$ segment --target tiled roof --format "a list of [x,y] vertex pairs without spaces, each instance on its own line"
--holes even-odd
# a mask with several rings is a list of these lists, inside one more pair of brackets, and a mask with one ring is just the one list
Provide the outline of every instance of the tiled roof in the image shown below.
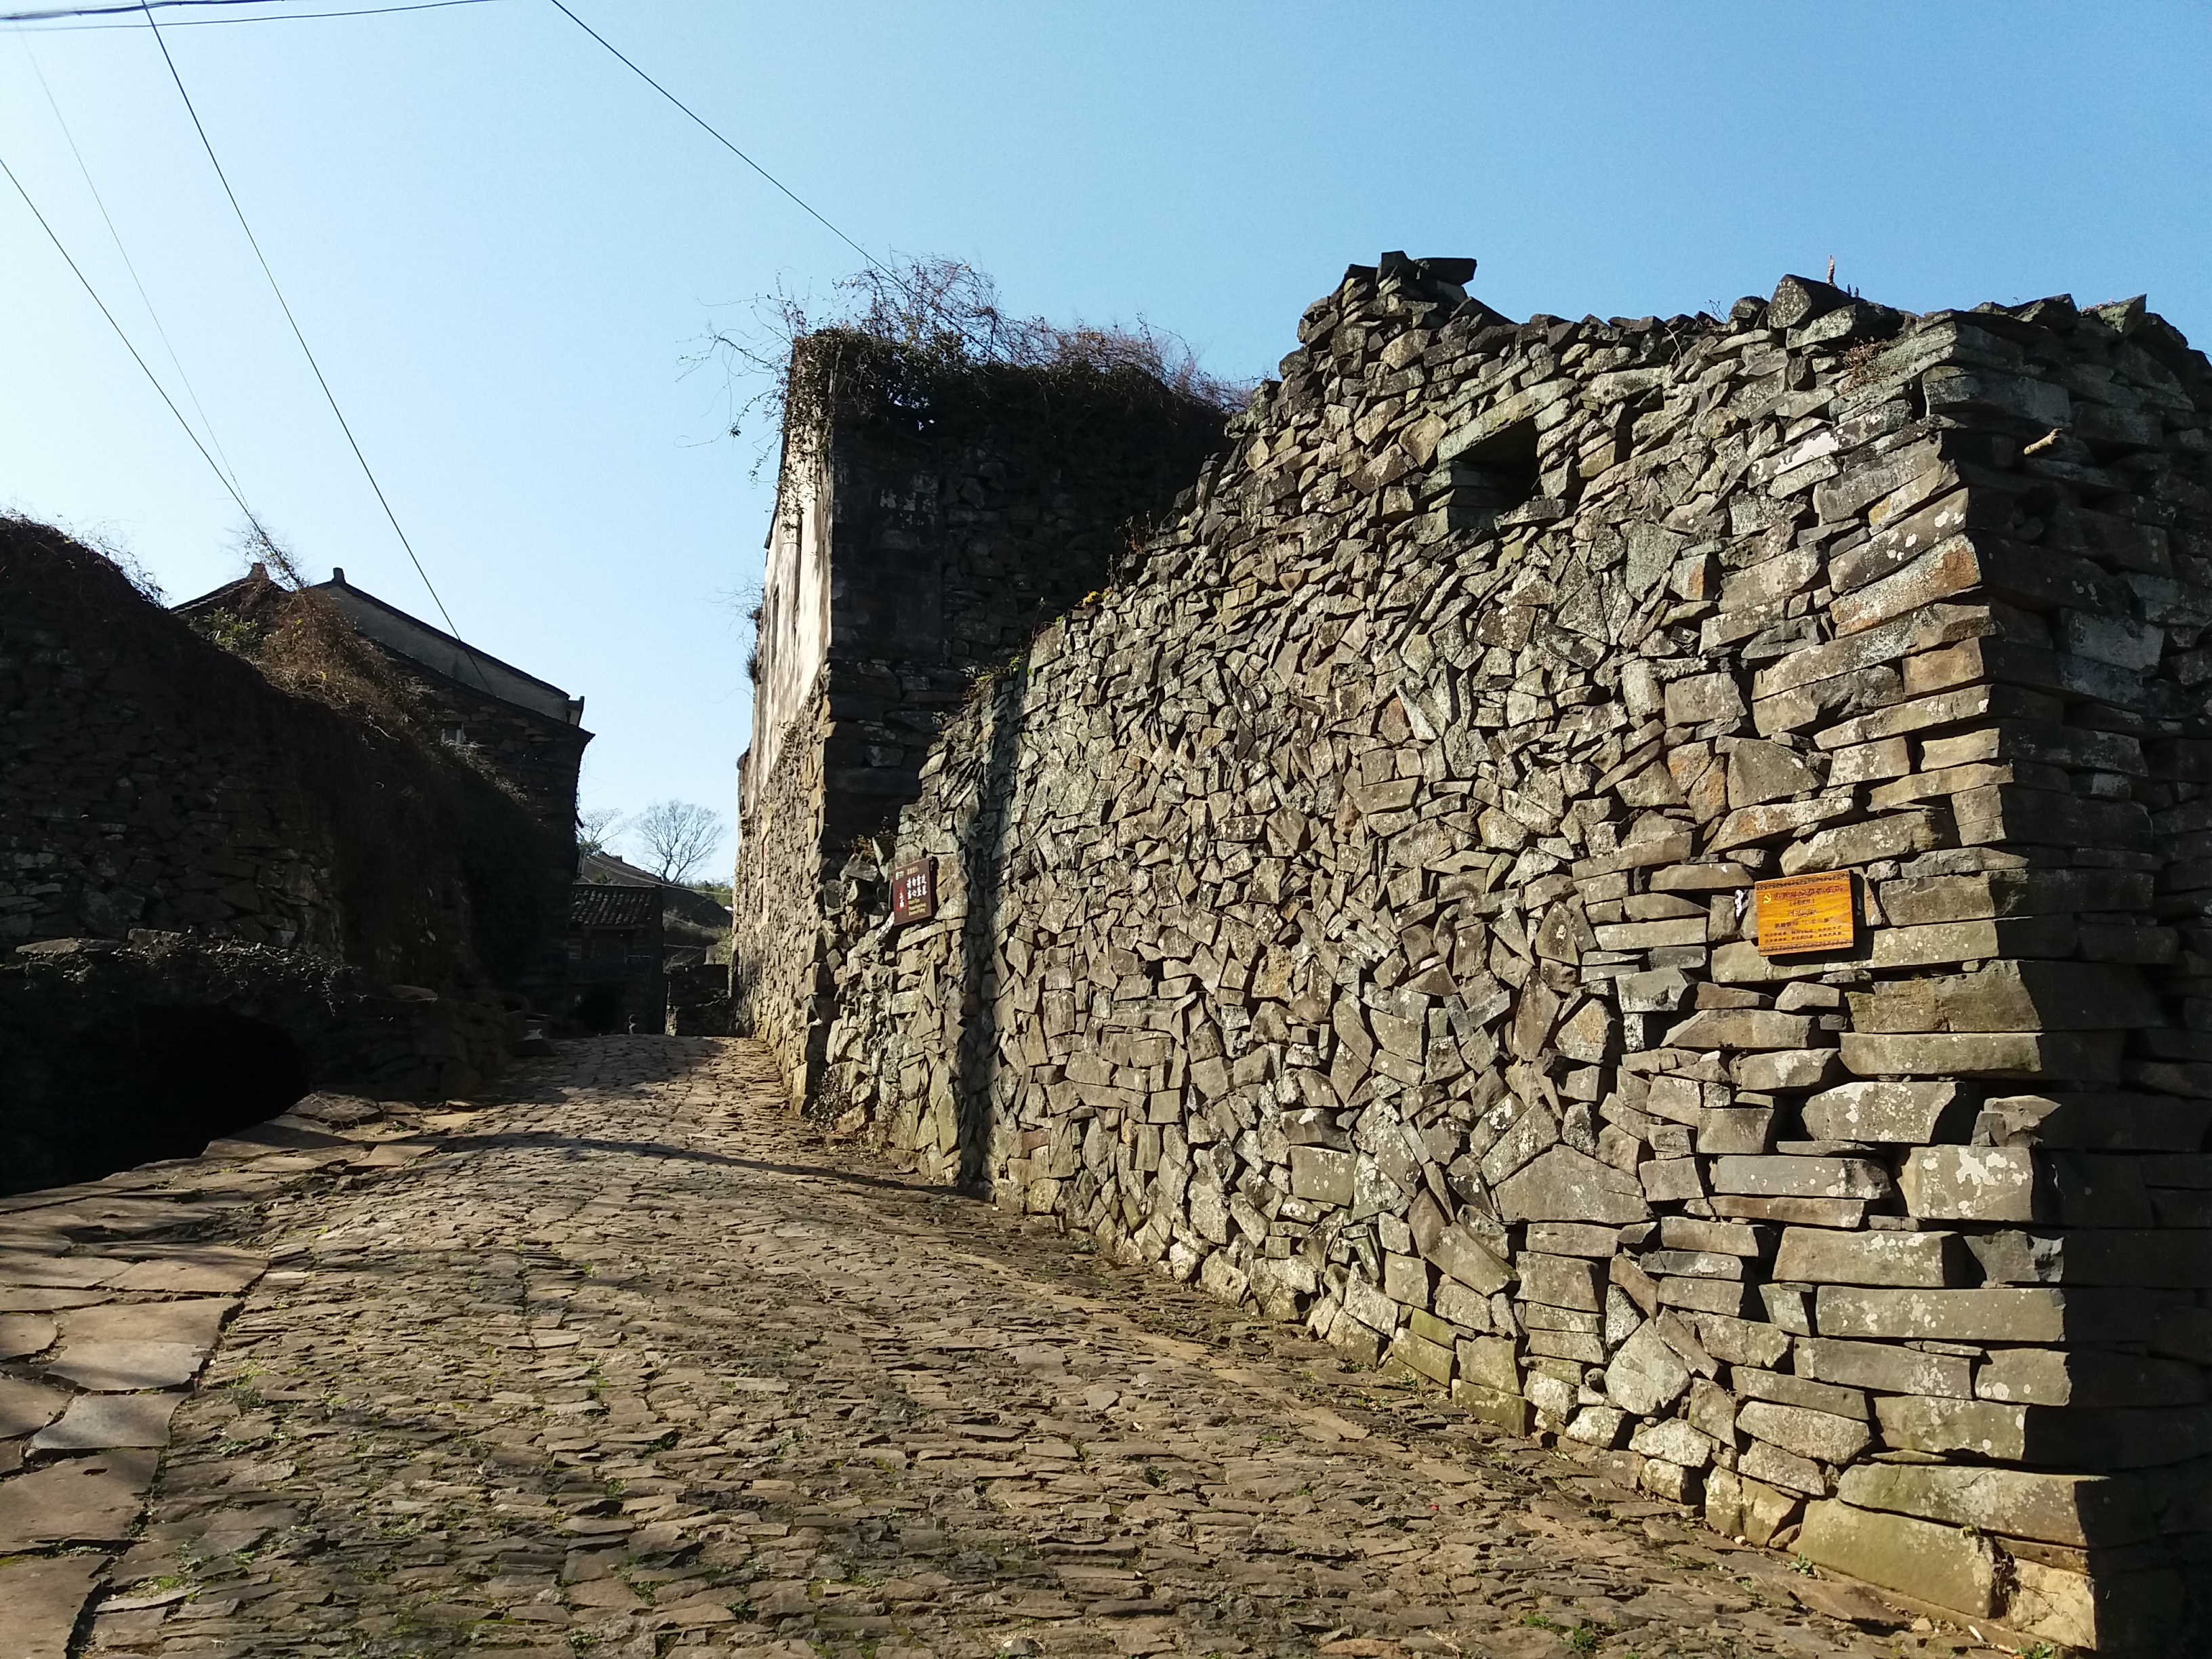
[[662,900],[659,889],[584,883],[573,884],[569,921],[572,925],[605,927],[648,927],[659,915]]

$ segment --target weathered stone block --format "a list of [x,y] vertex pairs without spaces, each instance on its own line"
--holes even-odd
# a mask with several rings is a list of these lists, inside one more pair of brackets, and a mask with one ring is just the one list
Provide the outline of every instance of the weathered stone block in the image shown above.
[[1958,1282],[1967,1264],[1967,1254],[1959,1237],[1952,1233],[1910,1233],[1893,1231],[1838,1231],[1795,1227],[1784,1231],[1772,1271],[1776,1279],[1803,1283],[1940,1288]]
[[1956,1129],[1971,1111],[1975,1092],[1951,1082],[1860,1081],[1830,1089],[1806,1101],[1802,1111],[1806,1132],[1815,1139],[1921,1145],[1945,1137],[1943,1128]]
[[1425,1339],[1409,1329],[1398,1331],[1390,1347],[1394,1356],[1413,1370],[1441,1385],[1449,1385],[1454,1374],[1455,1358],[1453,1347]]
[[1378,1287],[1354,1273],[1345,1280],[1342,1294],[1343,1313],[1372,1332],[1387,1338],[1396,1330],[1403,1310]]
[[1715,1192],[1757,1195],[1869,1200],[1886,1197],[1892,1188],[1888,1173],[1869,1159],[1784,1155],[1764,1157],[1729,1156],[1714,1159],[1711,1182]]
[[1548,1255],[1525,1250],[1516,1260],[1522,1276],[1518,1295],[1523,1299],[1558,1308],[1598,1312],[1603,1309],[1602,1285],[1598,1263],[1585,1258]]
[[1903,927],[1972,920],[2030,916],[2069,917],[2081,911],[2131,911],[2148,908],[2153,879],[2144,873],[2111,870],[2014,870],[1898,878],[1879,884],[1881,908],[1893,925]]
[[1917,926],[1893,926],[1878,930],[1872,935],[1869,963],[1878,969],[1946,964],[2002,958],[2054,957],[2070,955],[2078,939],[2073,918],[2069,915],[1962,921]]
[[1680,1419],[1669,1419],[1642,1425],[1636,1429],[1630,1441],[1630,1449],[1645,1456],[1662,1458],[1686,1468],[1703,1468],[1711,1460],[1715,1440]]
[[1429,1306],[1431,1295],[1431,1273],[1427,1264],[1417,1257],[1386,1252],[1383,1258],[1383,1290],[1395,1301],[1413,1308],[1425,1310]]
[[1696,1148],[1699,1154],[1763,1155],[1770,1150],[1772,1140],[1774,1111],[1771,1107],[1705,1107],[1698,1118]]
[[2110,1084],[2120,1080],[2126,1040],[2123,1032],[2025,1032],[1901,1036],[1844,1032],[1840,1042],[1844,1066],[1857,1075],[1894,1077],[1935,1076],[2038,1077]]
[[1747,1257],[1762,1256],[1773,1243],[1772,1230],[1743,1222],[1709,1221],[1680,1214],[1661,1218],[1661,1243],[1665,1249],[1701,1251]]
[[1667,685],[1664,695],[1667,724],[1680,726],[1696,726],[1716,720],[1738,718],[1747,714],[1746,703],[1733,676],[1724,673],[1713,673],[1676,679]]
[[2039,1216],[2035,1153],[2025,1147],[1928,1146],[1908,1153],[1898,1181],[1910,1214],[1926,1218],[1996,1222],[2033,1220]]
[[1568,1222],[1538,1222],[1530,1224],[1524,1237],[1528,1249],[1551,1255],[1582,1256],[1603,1261],[1613,1256],[1620,1247],[1620,1229]]
[[1844,1501],[1828,1500],[1809,1504],[1795,1547],[1815,1564],[1856,1578],[1886,1586],[1974,1618],[1989,1618],[1996,1609],[1996,1562],[1994,1549],[1986,1540],[1949,1526],[1875,1511]]
[[1824,1337],[2036,1344],[2126,1340],[2126,1333],[2147,1329],[2156,1304],[2148,1296],[2110,1290],[2071,1291],[2047,1288],[1913,1290],[1861,1289],[1825,1285],[1817,1293],[1815,1315],[1819,1334]]
[[1695,1013],[1673,1029],[1667,1040],[1672,1047],[1696,1050],[1724,1049],[1801,1049],[1808,1046],[1815,1028],[1812,1017],[1759,1009],[1706,1009]]
[[1968,1359],[1882,1344],[1799,1336],[1794,1344],[1796,1374],[1832,1383],[1892,1393],[1915,1393],[1966,1399],[1973,1395],[1973,1370]]
[[1318,1146],[1295,1146],[1289,1148],[1292,1194],[1311,1201],[1350,1207],[1354,1199],[1355,1158],[1350,1153]]
[[1828,827],[1790,845],[1783,854],[1779,870],[1784,876],[1852,867],[1880,860],[1907,858],[1936,847],[1942,839],[1933,816],[1926,811],[1891,813],[1862,822]]
[[1602,1449],[1617,1449],[1626,1440],[1629,1419],[1626,1413],[1613,1407],[1589,1406],[1578,1409],[1565,1431],[1565,1438]]
[[1828,1491],[1828,1479],[1817,1462],[1761,1439],[1748,1439],[1739,1456],[1738,1469],[1742,1477],[1807,1497],[1821,1497]]
[[1645,1197],[1653,1203],[1676,1202],[1704,1196],[1705,1190],[1696,1158],[1656,1158],[1640,1164],[1637,1172]]
[[1500,1215],[1508,1221],[1576,1220],[1624,1225],[1649,1218],[1650,1208],[1637,1178],[1565,1146],[1555,1146],[1497,1188]]
[[1456,1224],[1445,1228],[1430,1253],[1430,1260],[1452,1279],[1485,1296],[1501,1291],[1514,1281],[1514,1270],[1488,1249],[1466,1226]]
[[1866,1423],[1873,1419],[1867,1396],[1862,1390],[1816,1382],[1794,1374],[1777,1372],[1747,1365],[1737,1365],[1731,1373],[1731,1383],[1747,1398],[1802,1408]]
[[2136,968],[2089,963],[1999,961],[1972,973],[1880,983],[1869,993],[1850,997],[1854,1030],[1863,1033],[1986,1033],[2026,1031],[2102,1031],[2159,1025],[2166,1023],[2157,999]]
[[2203,1370],[2189,1364],[2109,1350],[2012,1347],[1994,1350],[1975,1375],[1975,1393],[1983,1400],[2054,1407],[2151,1407],[2199,1404],[2207,1397]]
[[1757,1092],[1790,1091],[1820,1088],[1832,1081],[1840,1069],[1838,1051],[1830,1047],[1771,1051],[1741,1055],[1731,1062],[1730,1077],[1738,1088]]
[[1736,1425],[1742,1431],[1805,1458],[1835,1465],[1849,1463],[1871,1443],[1871,1431],[1865,1421],[1823,1411],[1761,1400],[1748,1400],[1737,1411]]
[[1437,1318],[1464,1330],[1485,1332],[1492,1329],[1493,1321],[1488,1297],[1455,1279],[1445,1276],[1437,1280],[1431,1304]]
[[1758,1310],[1757,1295],[1753,1287],[1735,1280],[1665,1279],[1657,1280],[1657,1302],[1663,1306],[1735,1317],[1751,1316]]
[[2077,1547],[2124,1545],[2154,1536],[2158,1529],[2147,1488],[2138,1476],[2057,1473],[1949,1465],[1865,1463],[1844,1472],[1838,1495],[1851,1504],[1938,1522],[1950,1527],[1974,1526],[1984,1533]]
[[1605,1389],[1609,1398],[1620,1408],[1642,1417],[1658,1416],[1685,1394],[1692,1376],[1688,1367],[1665,1340],[1655,1323],[1646,1323],[1626,1340],[1607,1369]]
[[1515,1437],[1525,1436],[1530,1430],[1530,1403],[1515,1389],[1496,1389],[1461,1377],[1450,1383],[1453,1404]]
[[1517,1393],[1521,1378],[1511,1339],[1497,1337],[1479,1337],[1460,1340],[1455,1346],[1460,1376],[1489,1389]]
[[1906,1395],[1878,1399],[1876,1407],[1884,1440],[1892,1448],[1934,1453],[1961,1453],[1999,1462],[2097,1470],[2174,1462],[2212,1449],[2212,1414],[2201,1407],[2127,1411]]

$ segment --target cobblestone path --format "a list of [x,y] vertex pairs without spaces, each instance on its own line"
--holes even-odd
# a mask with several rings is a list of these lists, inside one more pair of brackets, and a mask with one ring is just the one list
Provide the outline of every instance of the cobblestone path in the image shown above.
[[1436,1395],[1337,1370],[1331,1352],[1157,1277],[1096,1261],[1074,1241],[912,1181],[785,1115],[763,1050],[716,1039],[619,1038],[572,1045],[516,1073],[501,1103],[455,1122],[429,1155],[279,1194],[253,1239],[272,1255],[182,1410],[145,1527],[79,1638],[88,1651],[210,1655],[787,1653],[893,1659],[909,1654],[1747,1655],[1970,1651],[1972,1638],[1924,1626],[1880,1637],[1801,1607],[1796,1592],[1830,1593],[1771,1554],[1733,1549],[1655,1504],[1450,1411]]

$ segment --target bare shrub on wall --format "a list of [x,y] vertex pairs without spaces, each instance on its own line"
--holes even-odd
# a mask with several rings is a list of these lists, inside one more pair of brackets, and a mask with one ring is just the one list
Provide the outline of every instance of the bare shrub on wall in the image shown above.
[[[752,422],[772,434],[815,428],[836,408],[866,412],[928,407],[943,378],[994,368],[1024,371],[1027,382],[1080,384],[1093,395],[1102,385],[1121,383],[1134,402],[1163,395],[1225,415],[1244,405],[1253,385],[1211,374],[1183,339],[1139,318],[1134,325],[1065,325],[1010,313],[1001,303],[994,279],[962,260],[915,256],[840,279],[831,304],[819,306],[782,289],[753,301],[750,326],[712,333],[696,362],[718,357],[735,379],[757,382],[757,389],[739,404],[732,436]],[[757,463],[765,465],[775,447],[763,444]]]

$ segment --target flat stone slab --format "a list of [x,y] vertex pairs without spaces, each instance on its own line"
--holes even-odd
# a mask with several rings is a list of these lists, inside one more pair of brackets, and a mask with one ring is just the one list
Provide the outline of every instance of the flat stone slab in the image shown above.
[[50,1316],[43,1313],[0,1313],[0,1359],[13,1359],[35,1354],[52,1346],[58,1334],[58,1322]]
[[128,1268],[129,1262],[112,1258],[58,1255],[26,1252],[0,1253],[0,1283],[20,1285],[62,1288],[85,1288],[99,1285]]
[[143,1341],[88,1341],[70,1343],[46,1370],[88,1390],[124,1392],[177,1387],[191,1381],[208,1354],[208,1347],[197,1344]]
[[107,1282],[107,1288],[121,1291],[233,1294],[248,1288],[265,1269],[266,1259],[252,1251],[210,1249],[181,1251],[135,1262],[128,1270]]
[[157,1194],[72,1205],[70,1213],[57,1220],[76,1236],[122,1239],[201,1225],[219,1218],[223,1210],[210,1205],[185,1201]]
[[316,1151],[351,1146],[353,1143],[344,1136],[302,1123],[270,1120],[210,1143],[210,1156],[216,1156],[213,1147],[234,1146],[252,1149],[247,1152],[276,1151]]
[[8,1439],[34,1432],[52,1421],[65,1408],[70,1398],[67,1392],[21,1378],[0,1376],[0,1439]]
[[68,1313],[62,1321],[64,1337],[70,1343],[133,1341],[190,1344],[205,1349],[214,1345],[224,1319],[237,1304],[228,1298],[204,1298],[167,1302],[109,1305]]
[[168,1442],[171,1419],[185,1396],[177,1393],[85,1395],[75,1398],[61,1418],[41,1430],[31,1441],[32,1450],[40,1452],[90,1450],[165,1446]]
[[0,1566],[0,1607],[6,1608],[6,1618],[0,1620],[0,1659],[58,1659],[64,1652],[84,1606],[107,1567],[106,1558],[95,1554],[20,1560]]
[[34,1287],[0,1285],[0,1312],[58,1310],[100,1304],[113,1299],[111,1293],[102,1291],[63,1287]]
[[115,1450],[88,1457],[69,1459],[23,1473],[0,1483],[0,1552],[13,1552],[52,1542],[118,1542],[130,1534],[150,1488],[159,1461],[160,1452],[149,1449]]

